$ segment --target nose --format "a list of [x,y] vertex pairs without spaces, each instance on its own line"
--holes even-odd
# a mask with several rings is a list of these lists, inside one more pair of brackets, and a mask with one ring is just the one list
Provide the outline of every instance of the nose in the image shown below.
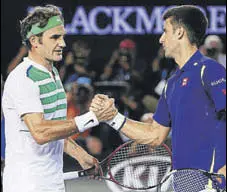
[[63,48],[66,47],[66,44],[64,39],[61,39],[59,43],[59,46]]
[[159,40],[159,43],[162,44],[163,44],[164,39],[163,35],[164,37],[163,33]]

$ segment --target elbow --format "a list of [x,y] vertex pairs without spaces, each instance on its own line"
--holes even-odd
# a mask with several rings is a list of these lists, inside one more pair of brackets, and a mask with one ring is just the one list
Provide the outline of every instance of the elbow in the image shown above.
[[39,145],[43,145],[47,143],[47,141],[43,140],[36,140],[36,143]]
[[35,141],[38,145],[43,145],[47,143],[48,142],[47,138],[46,140],[44,135],[39,133],[35,133],[34,135],[33,133],[33,137]]

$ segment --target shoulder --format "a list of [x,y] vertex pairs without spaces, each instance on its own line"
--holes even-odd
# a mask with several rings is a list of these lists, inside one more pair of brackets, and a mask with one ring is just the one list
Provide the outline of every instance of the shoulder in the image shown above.
[[225,68],[220,63],[213,59],[205,56],[202,57],[204,58],[202,58],[200,63],[201,67],[205,67],[206,69],[211,71],[213,70],[217,71],[215,70],[225,70]]
[[26,62],[21,62],[8,76],[5,83],[4,88],[5,89],[11,89],[9,90],[15,89],[19,89],[23,87],[24,88],[27,86],[25,85],[33,86],[34,84],[28,77],[28,72],[32,65]]
[[203,57],[205,58],[203,62],[201,62],[201,79],[204,86],[207,82],[208,84],[213,81],[214,83],[219,82],[225,82],[226,76],[226,71],[225,67],[215,60],[212,59],[207,57]]
[[15,81],[13,82],[24,80],[27,75],[27,72],[30,66],[29,64],[25,62],[21,62],[8,76],[5,83],[7,84],[7,82],[8,82]]

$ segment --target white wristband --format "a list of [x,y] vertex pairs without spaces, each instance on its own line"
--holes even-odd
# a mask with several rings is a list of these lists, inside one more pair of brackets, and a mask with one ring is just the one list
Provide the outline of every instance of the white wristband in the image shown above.
[[78,116],[77,115],[74,119],[76,124],[79,131],[79,132],[83,132],[88,129],[95,126],[99,125],[99,122],[95,114],[91,111],[88,112],[82,115]]
[[112,127],[114,129],[118,131],[120,131],[120,130],[124,125],[126,121],[126,117],[118,112],[118,113],[112,120],[105,122]]

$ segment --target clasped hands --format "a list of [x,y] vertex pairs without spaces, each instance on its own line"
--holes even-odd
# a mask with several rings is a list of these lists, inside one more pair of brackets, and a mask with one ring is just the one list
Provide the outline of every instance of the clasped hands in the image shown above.
[[118,111],[118,110],[115,106],[115,100],[113,98],[109,98],[107,95],[101,94],[97,94],[93,99],[90,106],[89,110],[93,112],[96,116],[99,122],[105,122],[111,120],[117,115]]

